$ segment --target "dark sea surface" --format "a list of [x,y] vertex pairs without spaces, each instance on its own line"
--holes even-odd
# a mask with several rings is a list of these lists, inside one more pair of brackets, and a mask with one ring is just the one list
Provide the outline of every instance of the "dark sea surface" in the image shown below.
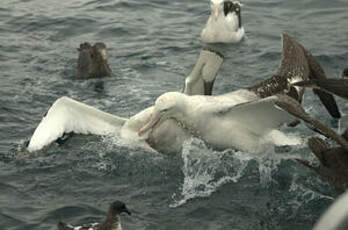
[[[0,6],[0,207],[0,230],[45,230],[56,229],[57,221],[62,220],[75,224],[99,221],[104,218],[109,203],[117,199],[124,201],[132,212],[132,216],[121,215],[124,229],[213,229],[253,230],[262,229],[310,229],[321,214],[342,191],[335,190],[312,171],[299,164],[293,158],[302,158],[316,162],[306,144],[306,137],[316,135],[303,124],[295,128],[283,128],[284,133],[303,139],[303,144],[294,147],[273,149],[258,156],[234,150],[219,152],[210,149],[197,139],[193,139],[186,143],[183,152],[175,156],[155,155],[125,144],[115,136],[102,137],[75,135],[60,146],[54,144],[33,157],[16,160],[50,105],[61,96],[67,96],[119,116],[128,117],[153,104],[155,99],[164,92],[181,90],[185,78],[191,71],[202,48],[199,35],[209,16],[209,0],[177,0],[173,1],[157,0],[92,0],[2,0]],[[348,0],[267,0],[261,1],[249,0],[243,2],[242,14],[247,37],[239,44],[226,46],[224,51],[228,57],[221,68],[214,89],[214,94],[220,94],[248,86],[266,78],[276,71],[280,61],[281,51],[280,34],[285,31],[301,43],[317,57],[329,77],[338,77],[344,67],[348,67]],[[77,47],[84,41],[104,41],[108,48],[108,60],[113,73],[111,78],[84,80],[76,80]],[[312,115],[337,130],[338,123],[333,121],[313,93],[307,91],[303,105]],[[348,113],[348,102],[337,97],[339,106],[344,115]],[[343,118],[341,126],[348,126]]]

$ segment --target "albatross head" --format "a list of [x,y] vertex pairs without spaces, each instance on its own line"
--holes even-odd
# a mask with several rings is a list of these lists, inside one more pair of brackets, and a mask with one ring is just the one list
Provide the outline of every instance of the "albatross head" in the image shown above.
[[215,20],[217,20],[218,16],[219,16],[220,12],[221,11],[223,10],[224,2],[223,0],[211,0],[210,3],[211,10],[211,14],[213,15]]
[[163,94],[159,97],[157,99],[149,122],[144,125],[138,132],[139,136],[141,136],[146,132],[152,128],[157,124],[164,121],[165,120],[171,118],[177,118],[182,112],[183,111],[179,108],[182,106],[179,106],[183,103],[182,99],[186,96],[184,94],[176,92],[170,92]]

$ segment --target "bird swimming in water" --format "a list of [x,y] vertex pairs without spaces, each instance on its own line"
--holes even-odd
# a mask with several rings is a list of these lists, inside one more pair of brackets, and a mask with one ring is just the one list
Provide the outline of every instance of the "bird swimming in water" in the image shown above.
[[[282,124],[292,121],[293,117],[286,112],[278,109],[275,103],[279,98],[276,96],[272,96],[261,99],[252,92],[244,89],[225,94],[216,96],[209,96],[197,95],[191,96],[176,92],[170,92],[163,94],[157,98],[150,120],[139,130],[139,136],[143,135],[157,126],[169,119],[173,119],[193,136],[196,136],[215,148],[220,150],[232,148],[253,153],[259,153],[265,151],[265,143],[278,144],[277,140],[266,141],[268,135]],[[282,136],[283,140],[286,137]]]
[[[30,152],[35,152],[40,150],[63,137],[68,133],[103,135],[120,133],[121,137],[128,140],[139,140],[138,131],[146,122],[150,118],[152,107],[146,109],[129,118],[124,118],[107,113],[67,97],[61,97],[54,102],[35,130],[28,144],[27,149]],[[224,59],[221,54],[212,50],[203,49],[192,71],[186,79],[184,88],[184,92],[189,95],[193,95],[197,94],[208,95],[212,94],[213,85],[218,71]],[[173,120],[163,124],[162,129],[158,129],[149,136],[146,141],[142,140],[138,145],[152,152],[156,152],[148,143],[157,147],[156,149],[165,152],[177,152],[181,150],[181,146],[183,142],[188,136],[186,132],[175,124]]]
[[242,25],[241,8],[242,5],[237,1],[225,0],[210,0],[211,14],[201,34],[201,40],[205,43],[236,43],[240,41],[243,37],[245,33],[244,28]]
[[110,204],[107,216],[104,222],[100,223],[93,223],[75,227],[69,224],[68,224],[61,221],[57,224],[58,230],[122,230],[120,214],[124,212],[128,214],[129,215],[131,215],[131,212],[129,211],[124,203],[120,201],[114,201],[114,202]]
[[87,42],[80,44],[80,47],[77,49],[79,53],[78,58],[76,77],[79,79],[98,78],[111,75],[111,70],[108,64],[107,60],[106,49],[106,45],[101,42],[96,43],[92,46]]
[[[128,119],[115,116],[101,111],[66,97],[57,100],[51,107],[36,129],[27,148],[30,153],[43,148],[67,133],[71,132],[85,134],[94,134],[101,135],[111,133],[120,133],[121,138],[153,152],[173,153],[181,150],[183,142],[193,134],[194,127],[187,129],[179,124],[175,119],[169,119],[151,128],[150,132],[139,132],[143,135],[138,136],[138,131],[144,127],[151,119],[154,108],[150,107],[136,114]],[[202,96],[202,106],[213,105],[208,100],[215,100],[221,104],[220,110],[217,103],[212,112],[211,119],[217,116],[214,111],[225,115],[223,120],[230,122],[230,113],[238,114],[232,122],[244,117],[254,121],[257,128],[258,134],[247,143],[242,142],[230,143],[217,143],[217,147],[234,147],[253,152],[257,152],[260,145],[258,137],[262,136],[281,121],[285,122],[283,118],[278,116],[278,111],[272,105],[274,98],[265,99],[276,94],[282,93],[287,94],[301,102],[305,90],[300,87],[291,86],[291,83],[319,76],[325,77],[315,60],[302,46],[288,35],[282,34],[282,53],[281,62],[277,72],[269,78],[259,83],[247,88],[234,91],[225,95],[215,96]],[[206,94],[207,84],[212,84],[218,69],[222,62],[221,57],[214,52],[206,51],[201,53],[198,63],[190,75],[190,80],[186,82],[184,94],[176,98],[185,98],[184,100],[178,99],[179,104],[191,95]],[[263,109],[267,107],[271,108],[270,113],[274,113],[277,118],[272,123],[270,115],[265,123],[257,122],[257,108]],[[324,97],[333,109],[330,114],[339,115],[335,100],[330,93]],[[251,125],[244,119],[243,125],[252,131]],[[211,125],[211,132],[215,133],[214,125]],[[205,138],[214,142],[214,138]],[[247,130],[244,134],[248,134]]]

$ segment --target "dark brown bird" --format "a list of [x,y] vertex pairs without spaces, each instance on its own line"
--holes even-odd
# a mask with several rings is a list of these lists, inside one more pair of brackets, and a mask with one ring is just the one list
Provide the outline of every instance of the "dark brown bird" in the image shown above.
[[291,98],[286,98],[278,97],[280,98],[276,104],[282,109],[286,111],[309,124],[313,129],[318,131],[325,136],[335,141],[340,146],[336,147],[332,147],[324,140],[318,137],[313,137],[309,138],[308,143],[310,149],[320,161],[320,165],[316,167],[304,160],[300,159],[297,161],[314,170],[336,188],[344,188],[348,187],[348,130],[342,136],[337,133],[320,122],[310,117],[304,110],[299,103]]
[[[251,87],[248,88],[262,97],[266,97],[280,93],[285,93],[301,103],[305,89],[294,85],[295,82],[312,80],[313,79],[327,79],[324,70],[314,56],[299,43],[287,34],[283,34],[282,37],[283,42],[281,62],[277,72],[271,77],[266,80]],[[340,118],[341,115],[335,100],[332,95],[320,89],[313,89],[313,91],[319,98],[331,116],[335,118]]]
[[114,202],[110,204],[107,216],[104,222],[100,223],[96,223],[75,227],[69,224],[67,224],[61,221],[58,224],[58,230],[122,230],[120,215],[120,214],[124,212],[130,215],[131,215],[131,212],[129,211],[124,203],[120,201],[114,201]]
[[101,42],[96,43],[92,46],[87,42],[80,44],[80,46],[77,50],[79,51],[76,77],[79,79],[98,78],[106,76],[111,76],[111,70],[108,65],[106,51],[106,45]]

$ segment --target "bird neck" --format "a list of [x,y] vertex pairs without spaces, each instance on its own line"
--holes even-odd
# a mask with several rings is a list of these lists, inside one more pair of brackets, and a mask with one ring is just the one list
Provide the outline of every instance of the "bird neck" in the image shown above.
[[106,219],[97,229],[98,230],[122,230],[121,221],[120,217],[121,216],[117,215],[108,214],[107,218]]
[[181,122],[185,120],[189,115],[187,111],[190,106],[189,101],[187,99],[188,96],[184,94],[182,94],[180,100],[178,100],[177,105],[178,108],[176,109],[180,112],[177,112],[175,117],[177,121]]
[[187,129],[191,134],[193,130],[195,130],[196,125],[195,120],[196,120],[194,116],[195,116],[196,111],[199,110],[200,99],[201,95],[199,95],[189,96],[185,95],[185,99],[182,99],[179,106],[180,112],[175,118],[180,125],[185,129]]
[[77,70],[77,78],[87,78],[89,74],[91,63],[92,65],[92,60],[88,51],[89,50],[83,50],[79,51],[78,63]]
[[107,60],[104,60],[100,55],[96,57],[96,58],[92,63],[90,69],[90,73],[92,76],[96,76],[98,77],[102,76],[106,76],[110,75],[111,71],[108,65]]

